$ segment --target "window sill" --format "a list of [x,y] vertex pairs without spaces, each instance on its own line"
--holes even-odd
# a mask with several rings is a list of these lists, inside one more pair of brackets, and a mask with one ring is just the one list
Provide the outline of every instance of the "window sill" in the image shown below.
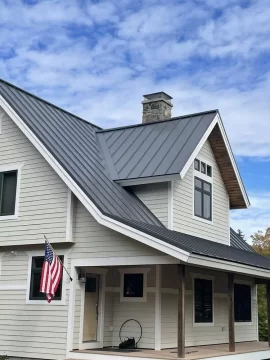
[[209,225],[214,225],[213,220],[209,220],[202,218],[201,218],[197,216],[193,215],[193,219],[197,220],[198,221],[202,222]]
[[135,303],[133,302],[140,303],[147,302],[147,298],[146,296],[138,298],[134,297],[135,298],[129,297],[125,297],[121,296],[120,298],[120,302],[124,302]]
[[213,327],[215,326],[214,322],[210,323],[193,323],[193,327]]
[[250,326],[254,325],[253,322],[235,322],[235,324],[234,322],[235,326]]
[[27,299],[26,302],[26,304],[39,305],[46,305],[44,304],[48,305],[53,306],[51,305],[55,306],[56,304],[56,306],[63,305],[61,306],[65,305],[65,303],[64,299],[60,300],[52,300],[51,303],[48,303],[47,300],[31,300]]
[[17,214],[13,215],[8,215],[0,216],[0,221],[16,220],[18,220],[18,218],[19,218]]

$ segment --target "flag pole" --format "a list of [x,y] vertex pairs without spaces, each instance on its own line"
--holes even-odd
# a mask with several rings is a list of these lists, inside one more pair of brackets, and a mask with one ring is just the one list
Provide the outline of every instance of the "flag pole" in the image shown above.
[[64,269],[69,277],[70,281],[74,281],[73,280],[71,276],[67,270],[63,263],[59,257],[55,252],[53,248],[45,235],[44,236],[45,240],[47,241],[50,247],[53,252],[57,257],[59,261],[62,265]]

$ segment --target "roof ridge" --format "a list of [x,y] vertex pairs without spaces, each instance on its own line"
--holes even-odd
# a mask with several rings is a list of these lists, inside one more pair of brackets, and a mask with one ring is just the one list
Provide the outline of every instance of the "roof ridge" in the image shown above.
[[81,121],[85,123],[101,130],[102,130],[102,128],[80,117],[58,106],[46,100],[19,87],[7,81],[0,78],[0,83],[2,83],[11,87],[28,95],[40,101],[57,109],[70,115],[76,119]]
[[211,113],[215,113],[213,112],[219,113],[218,109],[214,109],[210,110],[201,112],[188,114],[174,117],[168,119],[153,121],[154,122],[136,124],[123,126],[119,127],[112,128],[106,129],[97,130],[96,132],[98,133],[102,133],[117,130],[122,130],[131,128],[136,127],[153,125],[154,124],[168,122],[176,120],[180,120],[187,117],[191,117],[201,115]]

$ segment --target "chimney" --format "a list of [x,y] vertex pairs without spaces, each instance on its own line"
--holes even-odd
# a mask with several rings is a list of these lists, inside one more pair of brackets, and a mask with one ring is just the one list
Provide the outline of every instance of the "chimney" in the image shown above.
[[142,123],[147,123],[171,118],[171,110],[173,106],[171,102],[173,98],[164,92],[158,92],[156,93],[155,93],[144,95],[144,99],[142,102],[143,106],[143,110]]

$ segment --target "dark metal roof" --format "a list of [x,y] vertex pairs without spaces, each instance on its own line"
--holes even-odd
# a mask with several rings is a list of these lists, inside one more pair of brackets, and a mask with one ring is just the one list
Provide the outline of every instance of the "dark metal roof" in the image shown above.
[[[154,215],[136,196],[113,181],[107,169],[96,134],[99,128],[59,108],[12,85],[0,80],[0,93],[14,110],[79,186],[89,198],[100,210],[105,215],[179,248],[194,254],[245,264],[270,270],[270,260],[246,249],[239,249],[239,241],[233,240],[232,247],[173,231],[166,229]],[[185,131],[183,127],[189,128],[187,120],[193,124],[194,131],[199,135],[206,124],[211,122],[216,113],[211,112],[203,114],[184,117],[179,121],[172,120],[153,126],[159,134],[162,128],[169,135],[176,131],[178,141],[181,141],[181,133]],[[196,143],[196,139],[190,134],[189,140]],[[144,126],[151,130],[153,124]],[[99,133],[99,139],[103,138],[104,133]],[[143,129],[143,126],[129,128]],[[176,165],[173,161],[170,168]],[[204,121],[200,121],[201,117],[205,117]],[[116,141],[121,132],[115,137]]]
[[254,252],[253,248],[236,232],[231,228],[230,231],[230,242],[231,246],[237,248],[248,251]]
[[111,175],[114,180],[122,180],[143,178],[179,174],[185,165],[216,115],[218,111],[214,110],[212,111],[190,115],[152,123],[109,130],[99,131],[97,133]]
[[104,214],[111,216],[116,216],[147,223],[163,226],[161,223],[152,213],[136,196],[122,188],[121,186],[112,181],[105,167],[102,154],[96,136],[96,132],[99,128],[77,117],[14,86],[3,81],[0,81],[0,93],[4,98],[51,153],[79,186],[100,210]]

